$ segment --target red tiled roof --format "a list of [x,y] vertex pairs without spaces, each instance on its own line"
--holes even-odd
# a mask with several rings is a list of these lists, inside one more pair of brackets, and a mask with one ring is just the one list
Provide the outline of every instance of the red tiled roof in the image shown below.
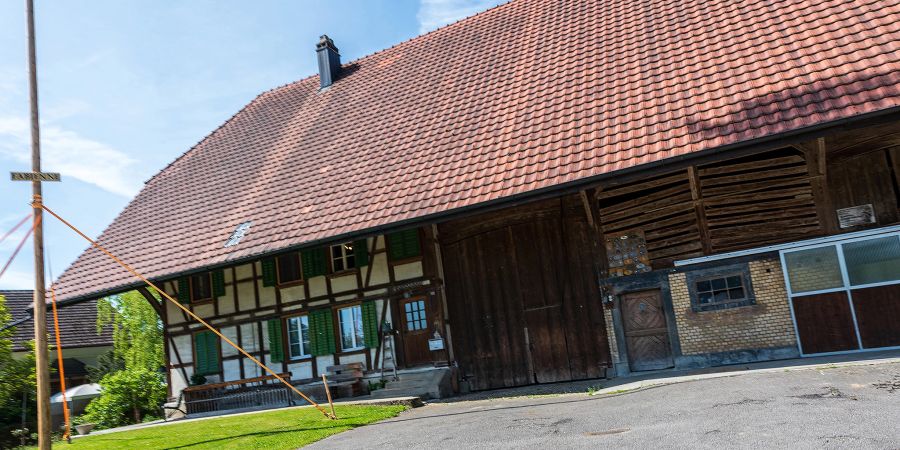
[[[315,76],[264,93],[154,178],[99,238],[104,245],[151,277],[162,278],[208,266],[436,214],[683,155],[900,107],[900,4],[895,0],[642,0],[516,0],[347,65],[344,76],[322,93]],[[95,250],[86,251],[59,279],[57,291],[64,298],[82,297],[121,288],[135,281]],[[253,226],[237,247],[223,247],[236,225],[250,220]]]

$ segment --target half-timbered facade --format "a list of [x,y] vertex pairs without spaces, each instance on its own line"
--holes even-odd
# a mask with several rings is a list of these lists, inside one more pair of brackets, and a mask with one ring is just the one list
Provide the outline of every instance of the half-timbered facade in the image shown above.
[[[318,377],[330,365],[361,362],[368,371],[381,367],[383,336],[394,336],[399,368],[450,366],[463,387],[483,389],[619,375],[637,371],[721,364],[900,346],[898,322],[900,155],[900,4],[870,1],[610,1],[513,0],[488,11],[350,63],[341,64],[336,44],[324,35],[317,48],[320,74],[264,93],[152,179],[99,240],[270,367],[300,381]],[[159,307],[165,320],[173,394],[200,374],[209,382],[254,378],[262,372],[172,306]],[[56,291],[66,302],[76,302],[140,286],[101,253],[89,249],[59,278]]]

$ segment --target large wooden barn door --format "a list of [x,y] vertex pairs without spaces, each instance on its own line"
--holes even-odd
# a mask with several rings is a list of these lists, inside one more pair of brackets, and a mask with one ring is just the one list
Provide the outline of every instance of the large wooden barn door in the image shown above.
[[527,207],[442,225],[440,230],[447,296],[456,356],[462,371],[473,389],[489,389],[530,384],[602,377],[610,361],[603,316],[594,267],[590,229],[576,208],[564,208],[565,201],[554,200]]

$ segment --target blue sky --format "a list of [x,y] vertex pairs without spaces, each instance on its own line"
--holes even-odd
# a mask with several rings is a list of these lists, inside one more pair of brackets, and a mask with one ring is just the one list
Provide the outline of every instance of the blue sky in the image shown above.
[[[503,0],[327,0],[279,1],[197,0],[176,2],[92,0],[36,1],[38,60],[44,170],[62,172],[63,183],[45,183],[44,198],[49,206],[93,236],[98,236],[151,176],[204,137],[261,92],[316,73],[314,45],[324,32],[333,38],[345,61],[353,60],[498,4]],[[10,182],[7,172],[30,170],[30,157],[23,1],[0,1],[0,237],[29,212],[30,183]],[[47,256],[56,277],[87,247],[85,242],[49,218],[46,225]],[[31,246],[30,241],[0,282],[0,289],[25,289],[33,287]],[[24,229],[0,244],[0,266],[5,263],[24,233]]]

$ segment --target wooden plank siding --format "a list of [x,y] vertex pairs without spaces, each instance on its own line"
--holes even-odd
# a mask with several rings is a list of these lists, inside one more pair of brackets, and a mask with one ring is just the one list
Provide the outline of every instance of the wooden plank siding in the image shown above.
[[476,390],[549,382],[602,377],[610,362],[605,325],[599,299],[597,245],[580,196],[574,195],[489,214],[476,220],[468,219],[439,225],[446,284],[447,300],[451,322],[454,326],[454,346],[462,374]]
[[686,168],[678,171],[624,184],[602,186],[596,194],[602,233],[609,237],[639,230],[644,234],[652,266],[656,269],[670,266],[675,260],[760,246],[789,239],[796,239],[823,234],[806,160],[802,151],[794,148],[785,148],[766,153]]

